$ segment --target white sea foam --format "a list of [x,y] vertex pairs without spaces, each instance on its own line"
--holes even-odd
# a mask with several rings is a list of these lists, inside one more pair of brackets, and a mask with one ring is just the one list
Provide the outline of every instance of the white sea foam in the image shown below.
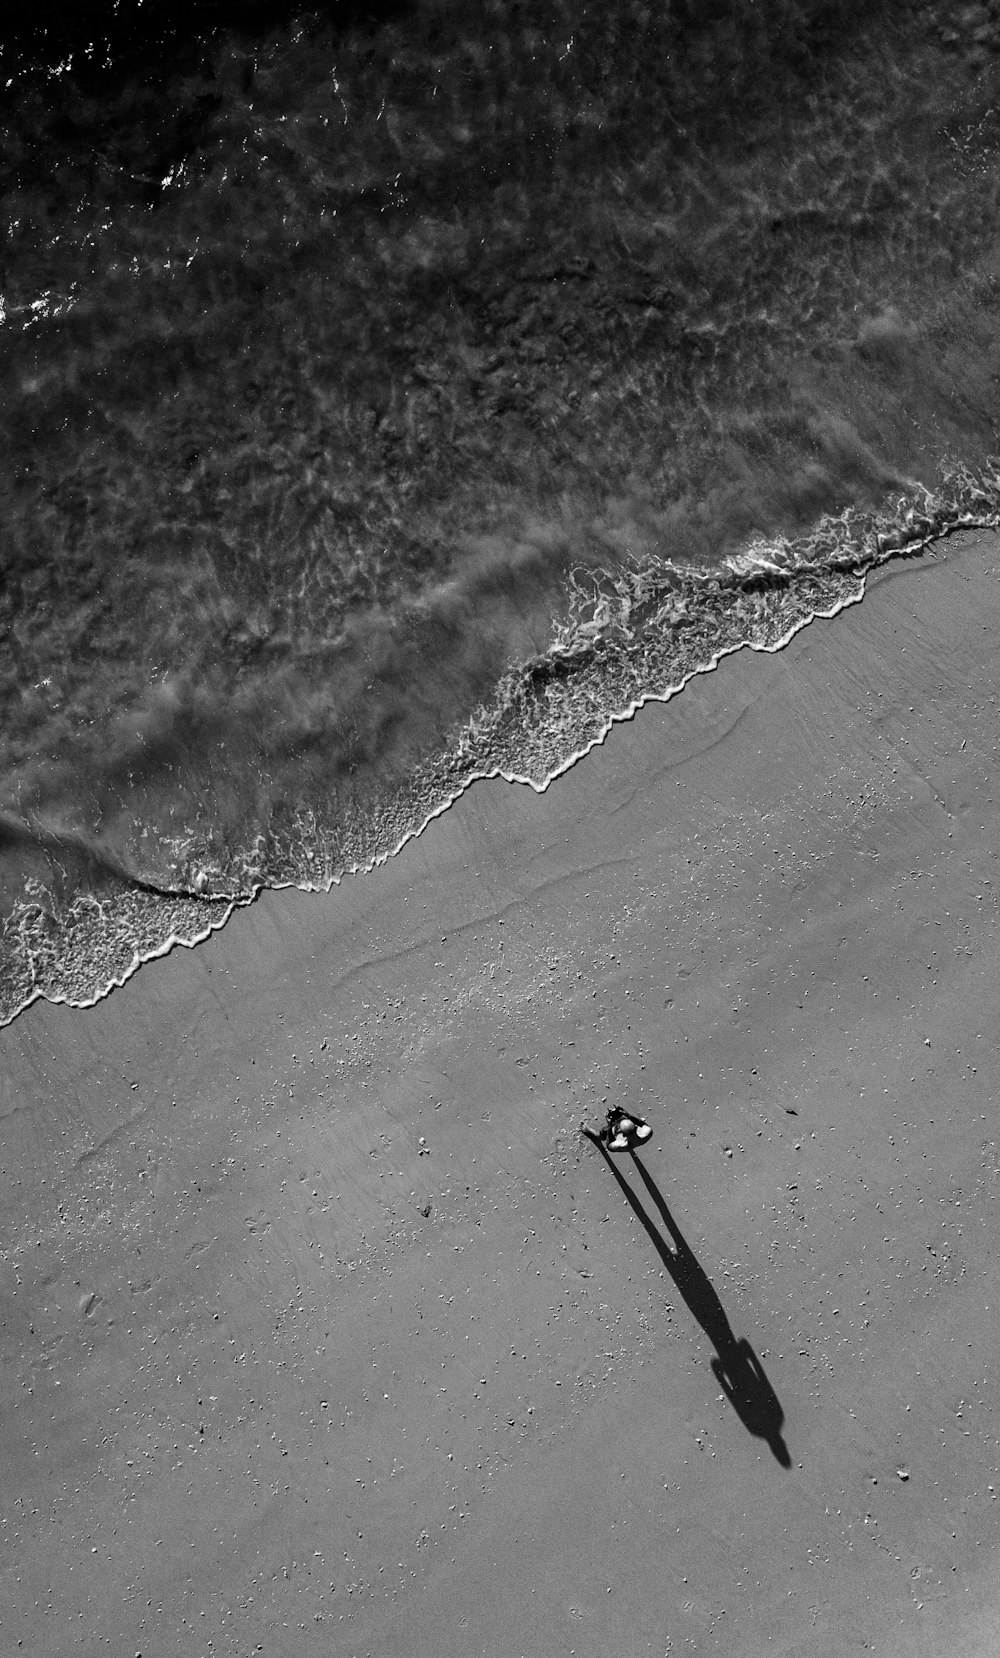
[[547,653],[505,675],[491,703],[480,708],[439,756],[416,771],[405,788],[376,815],[357,819],[346,842],[343,824],[327,828],[311,812],[297,824],[298,858],[271,878],[248,877],[243,891],[211,894],[212,871],[196,871],[187,890],[131,886],[123,879],[98,898],[79,897],[63,914],[39,903],[22,903],[4,927],[2,968],[8,991],[3,1024],[39,999],[86,1008],[126,982],[139,967],[181,946],[194,948],[267,888],[329,892],[346,875],[364,875],[387,862],[451,808],[474,783],[497,779],[543,792],[650,702],[669,703],[695,676],[716,670],[725,657],[745,648],[775,654],[812,621],[831,619],[863,598],[868,573],[893,558],[917,555],[933,541],[958,530],[1000,527],[1000,471],[994,467],[976,477],[955,468],[934,495],[924,490],[870,520],[845,512],[796,543],[756,541],[709,572],[662,559],[638,561],[608,576],[576,574]]

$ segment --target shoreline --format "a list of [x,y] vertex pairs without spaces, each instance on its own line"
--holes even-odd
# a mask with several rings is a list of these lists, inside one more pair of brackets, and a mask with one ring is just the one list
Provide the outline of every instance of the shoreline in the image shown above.
[[[991,691],[1000,597],[998,538],[963,533],[918,567],[883,567],[835,629],[803,628],[780,654],[743,652],[625,724],[547,791],[475,788],[371,875],[322,895],[269,891],[196,950],[173,955],[85,1012],[42,1002],[6,1030],[0,1099],[5,1147],[2,1443],[10,1473],[4,1637],[41,1654],[79,1632],[138,1650],[321,1652],[630,1652],[744,1650],[988,1651],[995,1620],[1000,1464],[990,1421],[997,1262],[990,1217],[1000,1165],[993,1127],[992,947],[1000,855],[992,789],[997,741]],[[648,1229],[671,1243],[656,1196],[624,1159],[625,1195],[577,1129],[625,1097],[656,1129],[643,1165],[738,1341],[748,1340],[782,1409],[787,1471],[718,1386],[712,1304],[686,1298]]]
[[[86,997],[38,986],[0,1020],[2,1030],[40,1000],[85,1010],[124,986],[145,964],[161,960],[177,948],[195,949],[226,925],[236,911],[254,904],[266,892],[298,891],[329,894],[346,878],[370,874],[402,851],[459,802],[476,783],[498,781],[525,785],[540,795],[604,743],[617,725],[629,723],[648,705],[671,702],[702,674],[715,672],[725,659],[747,649],[770,655],[784,650],[797,634],[817,620],[832,620],[865,597],[868,578],[899,559],[911,559],[956,534],[997,529],[997,512],[976,513],[958,508],[960,495],[988,498],[988,490],[977,480],[958,473],[949,482],[954,498],[925,494],[924,510],[902,499],[894,516],[885,512],[853,533],[861,537],[850,562],[858,585],[855,591],[840,594],[832,604],[796,615],[776,640],[747,637],[720,646],[662,689],[645,690],[605,716],[594,735],[551,768],[538,782],[531,774],[498,764],[466,774],[458,785],[382,851],[318,882],[305,880],[256,883],[245,893],[232,896],[163,888],[158,896],[177,905],[205,900],[223,907],[221,913],[193,932],[171,932],[157,944],[133,949],[132,960]],[[744,579],[756,572],[766,577],[811,571],[810,559],[801,560],[794,544],[755,544],[725,563],[730,573]],[[834,555],[830,568],[814,572],[829,578],[844,556],[835,552],[838,534],[848,547],[852,532],[846,520],[824,520],[811,540],[827,538]],[[710,586],[712,572],[675,570],[668,560],[664,569]],[[482,709],[457,737],[453,753],[461,753],[471,728],[490,711]],[[98,934],[107,927],[106,911],[114,906],[107,898],[95,906],[101,915]],[[83,955],[103,956],[100,937],[84,946]],[[27,948],[32,977],[36,976],[32,950]],[[135,894],[127,889],[123,902],[132,904]],[[49,940],[43,936],[42,958]]]

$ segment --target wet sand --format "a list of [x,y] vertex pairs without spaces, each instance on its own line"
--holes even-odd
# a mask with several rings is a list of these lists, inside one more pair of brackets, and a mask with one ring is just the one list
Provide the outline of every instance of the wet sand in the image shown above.
[[[492,1655],[993,1651],[1000,1596],[1000,1372],[997,1337],[996,940],[1000,831],[996,809],[1000,540],[969,534],[873,579],[864,604],[805,630],[778,656],[740,653],[664,707],[648,707],[547,793],[483,783],[384,868],[329,895],[270,894],[194,952],[178,950],[87,1012],[38,1004],[2,1033],[1,1650],[42,1653]],[[578,1129],[627,1101],[656,1127],[648,1151],[610,1163]]]

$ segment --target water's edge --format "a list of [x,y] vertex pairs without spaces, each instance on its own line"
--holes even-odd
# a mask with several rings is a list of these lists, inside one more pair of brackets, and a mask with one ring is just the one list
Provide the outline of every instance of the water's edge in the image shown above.
[[344,831],[331,835],[313,822],[300,868],[248,883],[246,890],[219,894],[128,884],[79,900],[60,914],[48,894],[28,897],[6,922],[0,944],[0,1026],[7,1025],[39,999],[86,1009],[125,983],[139,967],[181,946],[193,949],[266,890],[329,891],[347,875],[367,874],[399,852],[453,806],[474,783],[496,779],[527,785],[541,794],[649,702],[669,703],[699,674],[714,671],[725,658],[744,648],[775,654],[814,619],[829,620],[864,598],[867,575],[889,562],[914,557],[957,530],[1000,528],[1000,462],[975,476],[956,466],[933,493],[921,490],[878,515],[842,514],[795,543],[756,543],[709,574],[661,560],[638,563],[613,577],[574,585],[567,619],[557,625],[547,654],[515,669],[442,755],[419,771],[381,821],[353,825],[356,856],[344,858]]

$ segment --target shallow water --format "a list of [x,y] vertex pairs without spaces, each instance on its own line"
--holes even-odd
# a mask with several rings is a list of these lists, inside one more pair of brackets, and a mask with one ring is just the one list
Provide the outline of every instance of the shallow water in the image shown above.
[[377,25],[279,24],[267,35],[225,33],[104,79],[78,58],[56,76],[19,63],[7,107],[2,183],[9,233],[0,350],[6,480],[0,771],[0,1017],[40,995],[87,1003],[176,940],[196,940],[264,885],[322,886],[389,855],[477,776],[501,774],[543,787],[622,717],[744,643],[771,650],[806,620],[860,598],[865,569],[963,523],[996,523],[997,177],[993,9],[904,6],[733,4],[691,15],[636,4],[612,9],[418,6]]

